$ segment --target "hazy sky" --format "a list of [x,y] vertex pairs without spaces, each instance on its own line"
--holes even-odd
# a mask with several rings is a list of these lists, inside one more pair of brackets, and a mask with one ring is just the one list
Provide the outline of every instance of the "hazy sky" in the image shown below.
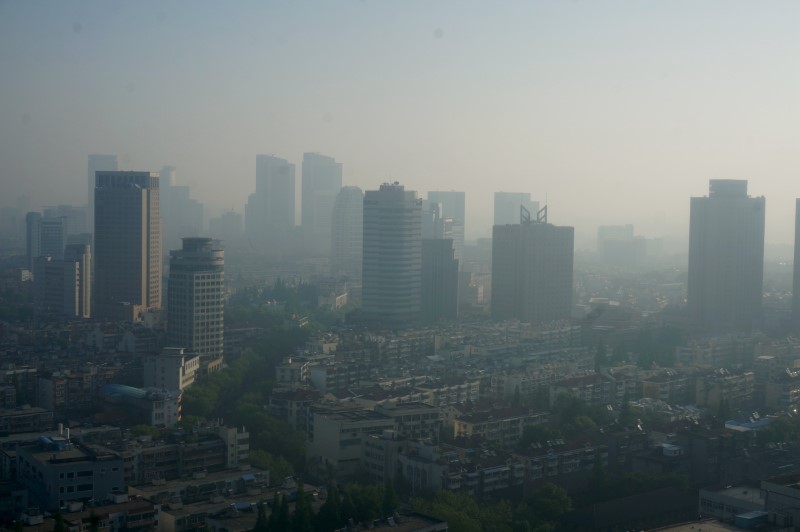
[[767,196],[767,242],[791,242],[793,235],[794,198],[800,195],[800,2],[737,0],[588,1],[251,1],[0,1],[0,204],[13,204],[20,193],[31,194],[34,206],[52,203],[85,203],[87,153],[116,153],[123,169],[157,170],[166,163],[178,166],[178,182],[193,186],[193,195],[215,212],[227,207],[240,211],[255,185],[255,154],[272,153],[297,163],[298,179],[303,151],[319,151],[344,163],[344,183],[375,189],[381,181],[396,180],[417,191],[467,190],[467,238],[490,234],[493,190],[528,191],[539,201],[548,200],[552,223],[577,226],[577,243],[593,241],[597,225],[632,222],[644,236],[687,236],[689,196],[706,194],[708,178],[750,179],[750,194]]

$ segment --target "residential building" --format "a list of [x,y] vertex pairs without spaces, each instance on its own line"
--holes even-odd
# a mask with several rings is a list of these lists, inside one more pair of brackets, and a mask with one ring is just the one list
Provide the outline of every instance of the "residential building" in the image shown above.
[[765,198],[747,196],[747,180],[711,180],[708,197],[695,197],[691,199],[690,236],[687,299],[690,322],[705,330],[731,332],[744,332],[760,326],[762,317],[762,299],[765,217]]
[[166,390],[183,391],[194,383],[200,369],[200,357],[193,353],[187,353],[185,348],[172,348],[163,348],[162,353],[155,355],[148,355],[143,357],[143,366],[144,372],[143,381],[145,387],[152,387]]

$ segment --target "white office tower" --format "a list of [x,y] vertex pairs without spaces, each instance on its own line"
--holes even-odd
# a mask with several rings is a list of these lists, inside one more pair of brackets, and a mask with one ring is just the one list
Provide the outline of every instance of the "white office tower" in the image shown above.
[[224,277],[224,251],[209,238],[183,238],[183,249],[171,251],[167,299],[168,341],[170,347],[182,347],[199,356],[204,367],[208,367],[223,357],[224,343],[224,304],[225,300]]
[[334,277],[343,278],[353,282],[360,283],[362,274],[363,220],[363,212],[364,194],[360,188],[353,186],[342,187],[335,200],[332,218],[331,231],[331,254],[330,263],[331,273]]
[[419,319],[421,308],[421,275],[422,251],[420,202],[415,191],[405,191],[403,186],[396,182],[381,185],[379,191],[367,191],[364,198],[363,227],[362,311],[364,320],[388,326],[400,326]]

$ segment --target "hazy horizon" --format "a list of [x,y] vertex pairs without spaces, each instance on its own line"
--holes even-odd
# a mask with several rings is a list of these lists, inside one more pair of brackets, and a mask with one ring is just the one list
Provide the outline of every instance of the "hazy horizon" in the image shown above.
[[633,223],[639,235],[688,240],[689,197],[707,195],[709,178],[748,179],[750,195],[766,197],[767,243],[777,247],[794,242],[794,198],[800,196],[800,180],[793,179],[800,137],[800,3],[786,1],[763,3],[733,1],[636,3],[605,0],[597,2],[343,2],[0,2],[0,204],[14,205],[19,195],[30,194],[34,209],[51,203],[86,204],[86,156],[91,153],[117,154],[121,169],[159,171],[164,164],[176,165],[178,183],[192,186],[192,196],[207,205],[207,218],[229,208],[239,212],[255,187],[255,155],[267,152],[296,163],[298,191],[303,151],[325,153],[343,164],[344,184],[375,190],[381,182],[396,180],[424,197],[431,190],[464,190],[467,194],[467,239],[490,236],[494,191],[528,192],[549,209],[551,223],[576,226],[576,248],[594,242],[597,225]]

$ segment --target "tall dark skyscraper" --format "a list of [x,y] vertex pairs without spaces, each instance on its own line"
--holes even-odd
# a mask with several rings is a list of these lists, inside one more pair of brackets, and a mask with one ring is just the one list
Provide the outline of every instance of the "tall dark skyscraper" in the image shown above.
[[209,238],[183,238],[182,249],[171,251],[168,291],[167,320],[168,340],[171,347],[183,347],[201,357],[201,362],[206,368],[216,366],[215,361],[220,361],[223,355],[224,341],[224,251]]
[[311,245],[326,247],[330,245],[330,227],[335,199],[342,186],[342,164],[336,162],[334,158],[316,153],[304,153],[302,168],[302,180],[301,217],[303,230]]
[[574,251],[574,227],[554,226],[543,220],[507,225],[496,225],[493,229],[492,254],[492,316],[496,319],[517,319],[523,322],[537,324],[570,318],[572,308],[573,259]]
[[360,285],[362,266],[363,228],[363,202],[364,194],[360,188],[351,186],[342,187],[336,198],[333,211],[331,229],[331,253],[330,264],[331,274],[338,278],[343,277],[350,281]]
[[94,154],[88,155],[88,174],[87,178],[88,188],[88,201],[87,224],[89,229],[93,230],[94,226],[95,200],[95,175],[97,171],[114,171],[118,170],[117,155]]
[[143,311],[160,309],[161,305],[162,237],[158,173],[147,172],[110,171],[97,173],[95,196],[95,220],[94,241],[96,314],[111,319],[139,319]]
[[422,248],[420,202],[415,191],[405,191],[403,186],[396,182],[381,184],[379,191],[367,191],[364,196],[363,223],[362,311],[365,320],[392,326],[404,325],[419,320],[421,307],[421,276]]
[[720,332],[748,331],[760,325],[762,314],[763,266],[764,255],[765,198],[747,196],[747,180],[710,180],[709,196],[691,198],[689,260],[687,299],[690,322],[705,329]]
[[454,256],[453,239],[422,239],[422,263],[421,270],[422,274],[421,295],[422,319],[427,323],[443,320],[455,320],[458,316],[458,277],[459,262]]

